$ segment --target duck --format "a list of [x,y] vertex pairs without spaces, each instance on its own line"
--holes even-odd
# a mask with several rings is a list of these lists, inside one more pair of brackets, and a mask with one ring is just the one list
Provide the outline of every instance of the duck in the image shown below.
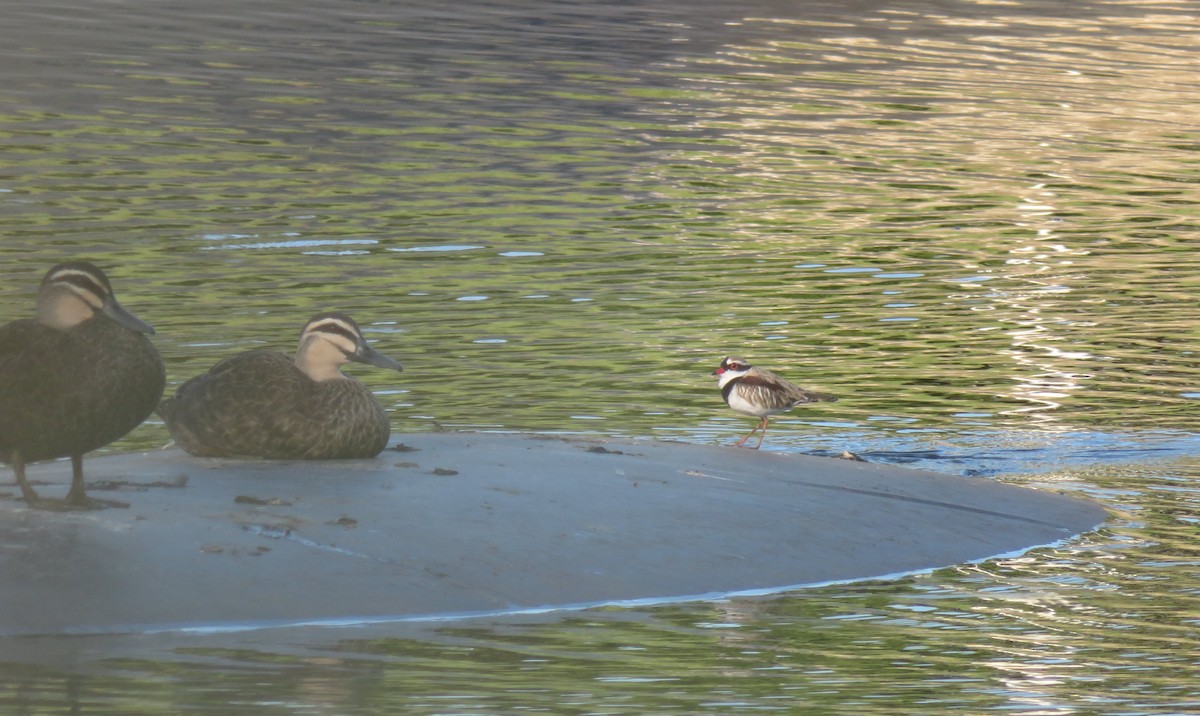
[[[90,509],[127,504],[87,497],[82,466],[83,455],[124,437],[151,415],[162,398],[166,376],[163,360],[148,337],[156,332],[153,327],[121,306],[104,271],[88,261],[70,261],[54,265],[44,276],[37,293],[36,318],[16,320],[0,327],[0,459],[12,467],[25,502],[33,507],[52,509]],[[72,466],[72,482],[64,501],[42,497],[31,487],[26,475],[27,464],[69,456]]]
[[401,363],[374,350],[366,341],[357,323],[346,313],[334,311],[317,314],[303,326],[294,360],[282,352],[266,349],[249,350],[223,359],[206,372],[183,383],[157,409],[177,445],[193,456],[307,460],[371,458],[382,452],[391,434],[387,412],[366,386],[341,371],[342,366],[352,361],[398,371],[404,370]]
[[736,412],[760,418],[760,422],[735,444],[741,448],[756,431],[760,434],[755,450],[761,446],[771,416],[787,411],[799,405],[816,402],[834,402],[839,399],[834,395],[801,388],[768,370],[754,366],[743,358],[736,356],[726,356],[712,374],[717,376],[718,384],[727,405]]

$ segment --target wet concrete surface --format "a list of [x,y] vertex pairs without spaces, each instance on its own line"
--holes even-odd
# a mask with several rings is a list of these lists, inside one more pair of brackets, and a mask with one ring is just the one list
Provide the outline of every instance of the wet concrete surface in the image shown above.
[[[307,462],[199,459],[174,450],[89,458],[85,463],[90,495],[129,502],[129,508],[56,513],[25,507],[13,485],[0,502],[0,635],[110,634],[453,618],[761,592],[932,569],[1050,544],[1094,528],[1106,518],[1103,508],[1085,500],[1001,483],[838,459],[669,442],[589,440],[506,434],[402,434],[376,460]],[[54,496],[69,485],[68,463],[33,465],[29,475],[43,495]]]

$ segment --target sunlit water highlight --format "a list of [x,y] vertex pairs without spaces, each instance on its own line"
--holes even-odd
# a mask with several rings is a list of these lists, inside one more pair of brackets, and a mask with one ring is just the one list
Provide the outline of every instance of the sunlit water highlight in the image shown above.
[[[0,34],[6,78],[0,93],[0,321],[28,315],[40,273],[65,256],[87,256],[108,268],[122,303],[155,325],[173,386],[233,351],[266,345],[289,350],[309,315],[333,307],[351,312],[378,347],[411,367],[399,377],[358,369],[389,409],[398,432],[437,429],[529,431],[730,442],[753,425],[724,408],[708,372],[732,352],[842,399],[774,420],[763,449],[837,453],[1089,495],[1115,511],[1107,528],[1064,546],[887,582],[825,586],[792,595],[593,610],[562,619],[519,617],[505,623],[273,630],[252,635],[22,643],[23,657],[0,665],[0,710],[18,713],[219,711],[245,713],[855,713],[1158,714],[1198,712],[1200,467],[1197,462],[1197,185],[1200,181],[1195,9],[1184,2],[845,3],[527,4],[218,2],[8,7]],[[166,430],[153,419],[112,450],[163,446]]]

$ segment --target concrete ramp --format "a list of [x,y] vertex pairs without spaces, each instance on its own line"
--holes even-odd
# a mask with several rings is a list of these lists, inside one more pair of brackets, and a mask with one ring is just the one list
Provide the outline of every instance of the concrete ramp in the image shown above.
[[[173,450],[86,459],[90,495],[129,503],[129,507],[71,514],[27,509],[12,486],[0,504],[0,636],[236,629],[307,624],[345,624],[462,617],[767,592],[834,581],[857,580],[942,567],[1061,541],[1100,525],[1106,513],[1092,502],[991,481],[836,459],[667,442],[595,441],[503,434],[434,433],[393,436],[393,445],[374,461],[280,462],[198,459]],[[70,466],[62,462],[32,466],[29,477],[45,496],[65,495]]]

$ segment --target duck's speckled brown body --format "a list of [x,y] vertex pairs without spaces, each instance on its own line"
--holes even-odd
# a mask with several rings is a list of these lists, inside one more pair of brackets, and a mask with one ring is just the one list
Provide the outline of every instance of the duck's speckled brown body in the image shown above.
[[20,320],[0,328],[0,459],[9,462],[16,451],[27,463],[89,452],[123,437],[147,418],[161,399],[165,383],[165,369],[157,351],[146,336],[122,327],[104,317],[93,318],[68,331],[59,331],[30,320]]
[[400,364],[373,351],[362,338],[357,325],[344,314],[331,313],[315,317],[304,329],[296,362],[280,351],[254,350],[226,358],[205,373],[182,384],[173,397],[163,402],[158,411],[178,444],[192,455],[220,457],[242,456],[275,459],[330,459],[375,457],[385,447],[390,434],[388,415],[366,386],[338,371],[336,367],[350,359],[399,370]]
[[326,459],[374,457],[385,447],[390,434],[388,415],[366,386],[350,377],[316,382],[296,367],[294,361],[282,352],[255,350],[224,359],[207,372],[184,383],[172,398],[164,401],[159,411],[180,447],[196,456],[250,456],[266,458]]

